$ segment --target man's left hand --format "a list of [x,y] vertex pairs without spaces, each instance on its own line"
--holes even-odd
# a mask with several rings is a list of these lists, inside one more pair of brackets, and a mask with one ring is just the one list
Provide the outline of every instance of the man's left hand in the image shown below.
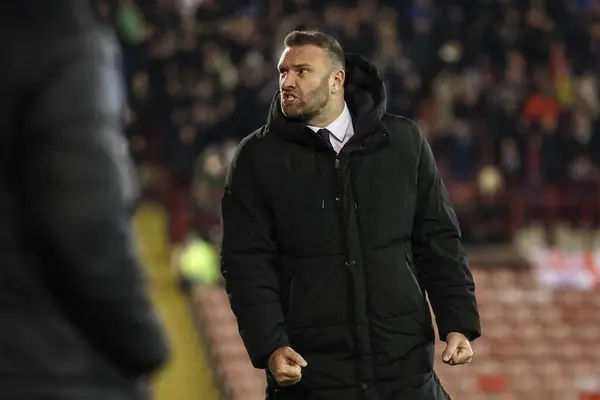
[[450,332],[446,338],[446,348],[442,355],[443,362],[449,365],[457,365],[470,363],[474,354],[470,342],[465,335],[457,332]]

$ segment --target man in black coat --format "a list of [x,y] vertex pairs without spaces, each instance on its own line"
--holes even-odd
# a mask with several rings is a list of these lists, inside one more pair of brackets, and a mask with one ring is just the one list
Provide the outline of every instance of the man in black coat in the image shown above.
[[137,400],[149,398],[145,379],[165,361],[167,354],[166,340],[148,298],[134,249],[131,220],[135,197],[133,174],[122,135],[122,124],[125,106],[119,67],[119,49],[112,35],[96,23],[85,1],[59,0],[9,0],[0,6],[0,43],[3,55],[0,78],[1,105],[0,110],[0,400]]
[[319,32],[293,32],[285,38],[285,49],[279,63],[280,91],[274,98],[267,124],[241,141],[227,180],[222,205],[223,223],[222,268],[231,302],[246,348],[255,367],[268,369],[269,399],[336,400],[436,400],[449,398],[433,371],[434,333],[426,293],[434,311],[441,339],[447,342],[442,359],[450,365],[469,363],[473,354],[469,343],[480,335],[480,325],[472,278],[455,216],[429,146],[412,121],[386,113],[386,91],[374,67],[358,55],[344,55],[338,42]]

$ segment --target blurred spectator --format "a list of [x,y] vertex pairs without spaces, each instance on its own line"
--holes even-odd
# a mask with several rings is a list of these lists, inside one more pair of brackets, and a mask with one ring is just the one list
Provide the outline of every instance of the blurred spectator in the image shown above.
[[216,284],[220,279],[220,264],[218,258],[218,253],[213,246],[218,246],[218,242],[214,238],[204,237],[197,235],[192,235],[187,242],[181,251],[178,262],[180,273],[185,285],[192,288],[199,286],[211,286]]
[[449,162],[450,176],[453,181],[472,181],[475,179],[477,164],[478,149],[473,136],[469,122],[456,119],[450,132],[438,136],[434,145],[440,154],[446,151]]

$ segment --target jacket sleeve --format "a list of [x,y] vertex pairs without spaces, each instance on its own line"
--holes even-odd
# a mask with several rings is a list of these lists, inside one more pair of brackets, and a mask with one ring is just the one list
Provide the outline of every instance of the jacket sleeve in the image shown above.
[[65,40],[48,53],[48,71],[32,89],[23,123],[23,155],[20,185],[23,205],[28,215],[30,228],[45,261],[45,276],[65,313],[88,341],[128,375],[143,376],[158,368],[166,359],[167,347],[165,338],[149,300],[135,250],[131,219],[136,194],[133,173],[122,132],[124,101],[120,71],[117,65],[119,53],[116,43],[108,32],[100,31],[92,34],[84,42],[81,37]]
[[462,332],[468,339],[473,340],[480,336],[481,332],[477,303],[475,298],[473,277],[469,269],[466,252],[461,242],[461,234],[456,215],[436,165],[431,148],[416,126],[413,125],[414,134],[418,137],[419,154],[417,184],[417,205],[413,227],[412,244],[416,265],[419,272],[419,278],[428,294],[436,320],[441,341],[445,339],[449,332]]
[[284,318],[279,296],[278,277],[275,267],[277,252],[272,212],[265,202],[256,178],[256,165],[253,161],[251,142],[242,142],[233,161],[228,176],[222,201],[223,240],[222,245],[222,270],[232,309],[237,317],[240,333],[253,364],[257,368],[266,368],[269,356],[278,348],[290,345],[284,325]]

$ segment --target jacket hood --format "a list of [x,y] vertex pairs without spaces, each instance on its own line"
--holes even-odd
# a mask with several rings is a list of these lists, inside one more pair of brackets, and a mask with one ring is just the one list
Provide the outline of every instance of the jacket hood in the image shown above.
[[[351,141],[356,141],[369,135],[381,126],[381,120],[386,111],[387,96],[384,84],[375,67],[362,56],[355,54],[345,54],[346,76],[344,87],[345,91],[345,99],[351,114],[355,135]],[[297,119],[285,117],[281,109],[280,94],[278,89],[271,103],[267,125],[271,128],[282,128],[290,135],[300,139],[299,135],[306,136],[304,130],[306,126],[305,122]]]

